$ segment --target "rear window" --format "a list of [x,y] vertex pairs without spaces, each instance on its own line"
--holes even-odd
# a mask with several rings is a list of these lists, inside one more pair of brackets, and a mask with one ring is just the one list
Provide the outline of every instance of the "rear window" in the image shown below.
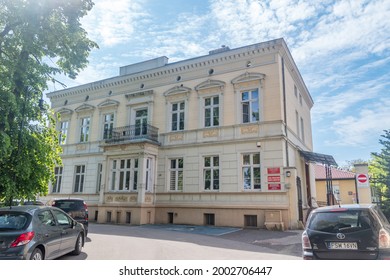
[[77,211],[84,210],[84,204],[82,201],[68,200],[64,200],[62,201],[55,201],[53,205],[54,206],[59,208],[65,211],[66,212],[73,211]]
[[362,230],[371,229],[373,222],[373,220],[368,211],[358,210],[350,210],[346,211],[324,212],[313,213],[308,225],[309,229],[323,232],[334,233],[342,231],[350,232],[354,232]]
[[26,213],[16,212],[0,212],[0,231],[19,230],[26,229],[31,219],[30,215]]

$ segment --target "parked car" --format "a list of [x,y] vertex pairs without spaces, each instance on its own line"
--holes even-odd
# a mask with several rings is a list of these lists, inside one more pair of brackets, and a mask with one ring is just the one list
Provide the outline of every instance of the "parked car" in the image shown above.
[[56,207],[61,209],[67,213],[74,219],[79,222],[83,224],[85,229],[85,236],[89,235],[88,234],[88,209],[87,205],[84,200],[76,198],[71,198],[67,199],[56,199],[52,204],[52,206]]
[[42,206],[45,205],[43,202],[39,201],[25,201],[20,205],[38,205]]
[[85,238],[83,225],[74,220],[62,210],[48,206],[43,206],[29,205],[27,206],[20,206],[0,208],[0,259],[6,260],[15,259],[28,259],[33,260],[54,259],[66,254],[71,253],[77,255],[81,253]]
[[303,259],[343,259],[347,260],[364,259],[372,260],[377,259],[390,259],[390,225],[383,213],[376,205],[368,204],[369,205],[350,204],[352,205],[340,205],[321,207],[313,210],[309,216],[302,237]]

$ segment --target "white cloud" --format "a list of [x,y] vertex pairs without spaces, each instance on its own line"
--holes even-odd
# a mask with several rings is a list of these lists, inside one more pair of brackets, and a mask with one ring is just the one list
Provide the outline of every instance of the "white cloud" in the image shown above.
[[334,139],[325,141],[327,145],[352,146],[366,145],[370,141],[366,141],[371,138],[378,139],[384,129],[390,129],[390,110],[388,110],[390,103],[390,99],[381,99],[369,108],[362,109],[357,115],[350,115],[342,119],[334,121],[329,131],[334,131],[336,136]]
[[135,34],[134,32],[139,24],[143,24],[149,18],[148,14],[144,12],[144,9],[140,0],[96,0],[95,5],[89,14],[84,18],[82,22],[90,37],[104,47],[110,47],[130,41]]

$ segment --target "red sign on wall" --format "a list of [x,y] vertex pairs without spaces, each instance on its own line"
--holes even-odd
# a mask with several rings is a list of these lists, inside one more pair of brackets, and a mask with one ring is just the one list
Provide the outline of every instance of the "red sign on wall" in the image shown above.
[[280,182],[280,176],[268,176],[268,182]]
[[276,167],[272,168],[267,168],[267,173],[270,174],[280,174],[280,167]]
[[268,190],[281,190],[281,184],[268,184]]

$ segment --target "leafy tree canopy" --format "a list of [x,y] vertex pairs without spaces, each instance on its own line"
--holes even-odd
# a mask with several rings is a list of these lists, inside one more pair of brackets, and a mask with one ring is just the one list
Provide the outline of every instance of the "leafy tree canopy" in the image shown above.
[[86,15],[93,7],[93,2],[89,0],[0,0],[0,199],[22,198],[32,198],[38,194],[46,194],[49,181],[53,179],[54,166],[61,163],[59,155],[61,151],[58,141],[53,116],[49,111],[48,105],[42,100],[42,92],[47,89],[47,82],[55,81],[55,75],[62,74],[74,79],[88,63],[87,58],[91,50],[98,47],[96,43],[87,38],[87,34],[80,24],[80,19]]
[[372,176],[371,182],[373,182],[374,186],[379,194],[383,210],[388,218],[390,218],[390,130],[384,130],[384,134],[381,135],[382,138],[378,141],[382,146],[381,152],[372,152],[372,161],[370,165],[370,172]]

